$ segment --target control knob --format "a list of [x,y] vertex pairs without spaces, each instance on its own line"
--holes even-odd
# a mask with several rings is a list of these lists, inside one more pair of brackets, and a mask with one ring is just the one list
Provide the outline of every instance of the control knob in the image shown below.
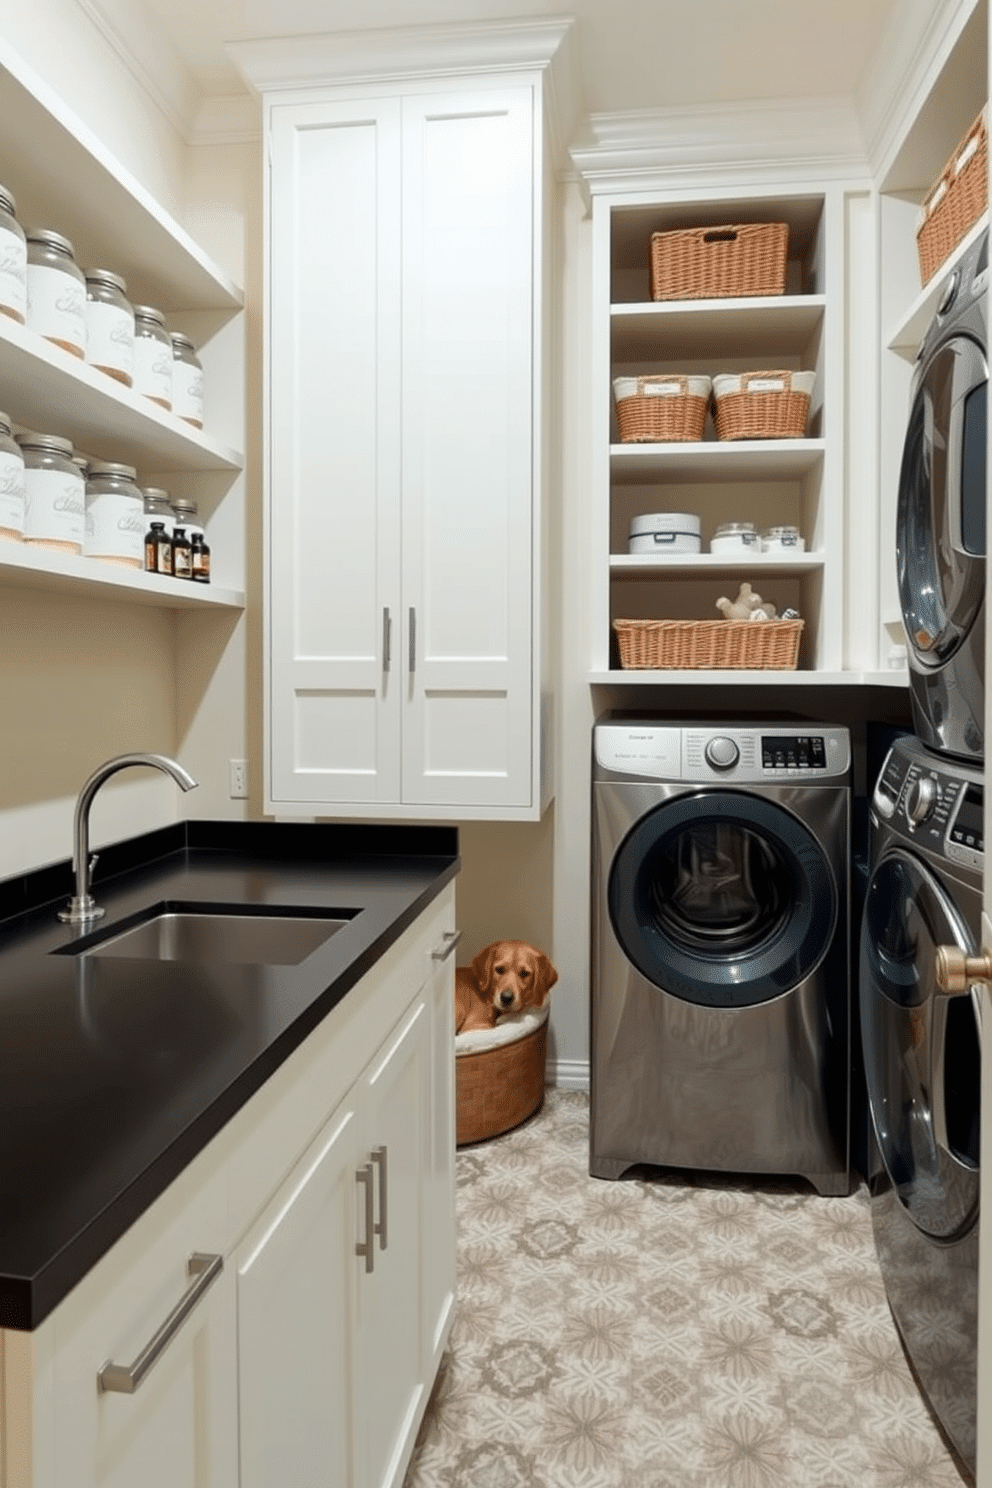
[[905,808],[907,817],[910,823],[918,825],[926,821],[932,813],[937,803],[938,795],[936,782],[930,776],[920,776],[913,780],[908,789]]
[[738,747],[732,739],[724,736],[718,736],[709,740],[704,751],[706,761],[714,768],[720,770],[726,770],[732,768],[738,761],[740,756]]

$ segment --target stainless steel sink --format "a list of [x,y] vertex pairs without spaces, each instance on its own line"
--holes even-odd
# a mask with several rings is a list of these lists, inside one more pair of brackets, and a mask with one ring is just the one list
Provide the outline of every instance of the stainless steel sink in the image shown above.
[[64,953],[102,958],[106,957],[164,961],[268,965],[294,965],[301,962],[345,926],[360,912],[356,909],[336,909],[320,915],[296,913],[292,911],[258,913],[229,909],[206,911],[189,906],[160,906],[147,918],[123,930],[106,932],[103,938],[90,936],[63,949]]

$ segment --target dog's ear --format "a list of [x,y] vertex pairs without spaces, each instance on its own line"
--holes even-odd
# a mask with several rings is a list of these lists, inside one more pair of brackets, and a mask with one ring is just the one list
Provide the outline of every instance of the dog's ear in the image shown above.
[[551,989],[558,980],[558,972],[545,953],[541,952],[538,958],[536,979],[540,990],[540,999],[542,1003]]
[[471,963],[472,971],[479,994],[486,995],[491,988],[496,950],[499,943],[491,943],[477,954]]

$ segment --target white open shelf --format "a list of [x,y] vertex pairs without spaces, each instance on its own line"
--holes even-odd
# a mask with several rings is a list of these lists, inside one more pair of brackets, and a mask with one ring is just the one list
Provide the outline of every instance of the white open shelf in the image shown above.
[[638,579],[652,576],[677,573],[748,579],[758,573],[771,573],[779,577],[794,577],[814,572],[824,566],[824,556],[815,552],[791,556],[768,553],[732,559],[719,554],[700,553],[659,556],[652,554],[611,554],[609,562],[611,576],[615,579]]
[[697,686],[724,686],[757,685],[795,687],[812,686],[843,687],[857,685],[907,687],[906,671],[826,671],[822,670],[734,669],[691,670],[675,669],[643,670],[637,669],[592,670],[588,675],[589,684],[640,688],[660,685]]
[[800,478],[815,469],[822,460],[826,449],[825,439],[774,439],[747,441],[702,441],[697,443],[635,444],[615,444],[610,446],[610,468],[613,479],[627,484],[650,483],[666,479],[684,483],[700,483],[724,480],[786,480]]
[[90,557],[68,554],[9,541],[0,541],[0,587],[42,590],[80,597],[106,599],[169,608],[197,609],[214,607],[244,609],[245,592],[214,585],[178,580],[166,576],[121,568]]
[[919,293],[900,320],[891,328],[886,345],[909,361],[914,361],[924,336],[934,316],[940,296],[949,276],[970,248],[988,226],[990,216],[986,211],[949,256],[929,282]]
[[730,344],[743,363],[754,357],[780,351],[784,344],[802,344],[812,336],[823,319],[826,297],[820,294],[798,295],[612,305],[611,310],[611,354],[613,362],[628,362],[657,356],[660,343],[670,339],[677,346],[680,359],[725,356]]

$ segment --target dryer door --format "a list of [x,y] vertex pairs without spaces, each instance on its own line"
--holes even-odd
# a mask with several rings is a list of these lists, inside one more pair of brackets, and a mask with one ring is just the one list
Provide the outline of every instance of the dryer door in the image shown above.
[[937,993],[934,977],[936,946],[953,943],[973,955],[974,941],[953,903],[932,873],[910,854],[898,848],[883,856],[871,876],[865,904],[860,947],[860,989],[863,1054],[871,1115],[880,1154],[893,1188],[918,1229],[937,1239],[952,1240],[974,1221],[979,1199],[979,1127],[980,1049],[975,1007],[971,998],[948,999]]
[[960,647],[976,619],[984,596],[986,537],[986,433],[987,367],[983,347],[963,333],[945,341],[926,364],[914,398],[903,451],[898,498],[896,540],[899,590],[905,629],[916,659],[923,668],[941,667]]
[[703,1006],[737,1008],[767,1001],[793,988],[813,971],[828,951],[837,921],[838,895],[833,872],[820,843],[794,815],[766,798],[728,791],[701,791],[673,798],[642,817],[618,846],[607,885],[612,927],[626,956],[648,980],[672,995]]

